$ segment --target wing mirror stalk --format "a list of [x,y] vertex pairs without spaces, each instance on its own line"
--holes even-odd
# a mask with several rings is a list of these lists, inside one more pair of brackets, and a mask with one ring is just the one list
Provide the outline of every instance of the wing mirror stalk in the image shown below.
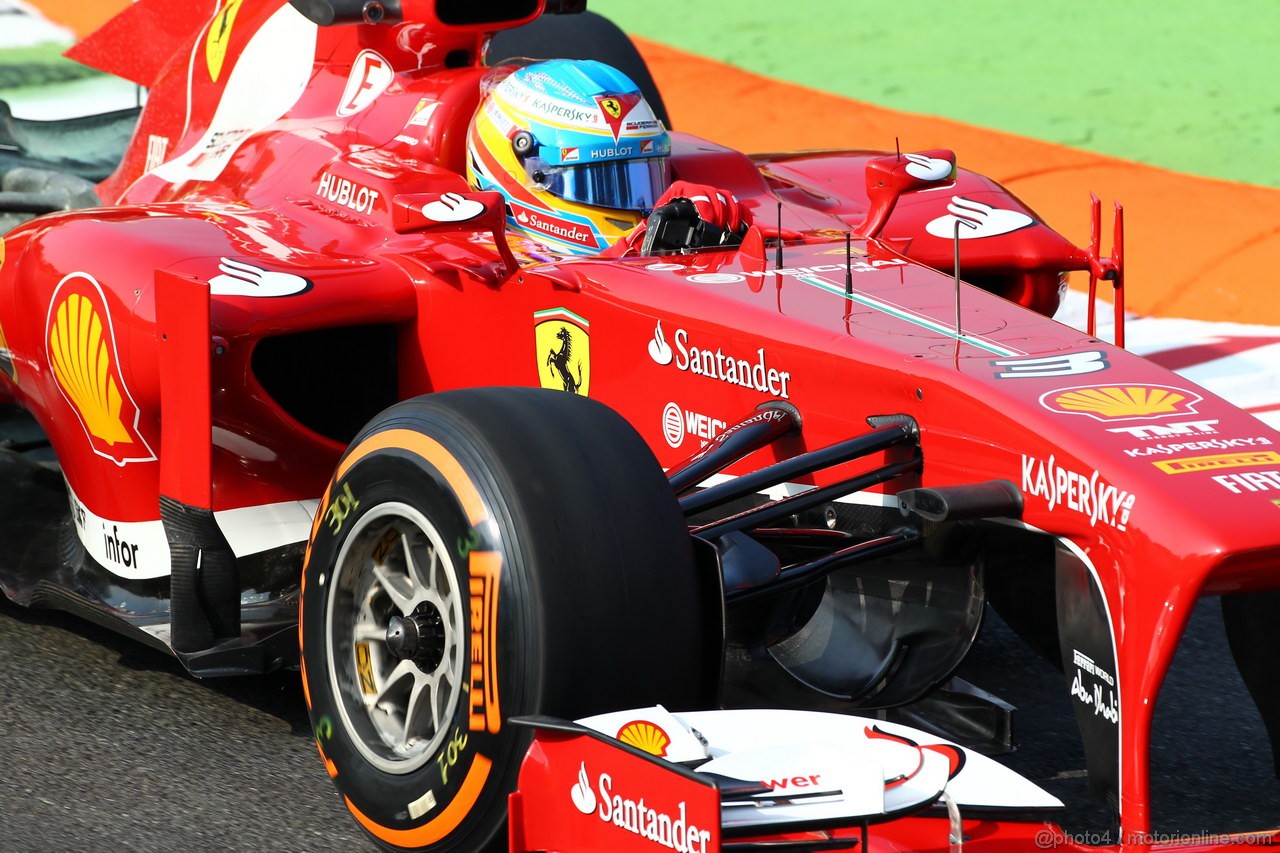
[[868,162],[865,170],[867,194],[870,205],[865,219],[854,231],[854,237],[869,239],[876,237],[886,224],[902,193],[945,186],[956,179],[956,154],[944,148],[919,152],[879,157]]

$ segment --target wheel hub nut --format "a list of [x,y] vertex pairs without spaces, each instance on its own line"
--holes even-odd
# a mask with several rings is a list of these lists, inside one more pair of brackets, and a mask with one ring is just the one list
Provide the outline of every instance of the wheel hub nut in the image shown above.
[[424,602],[417,607],[413,613],[407,616],[392,616],[388,621],[386,643],[389,651],[399,660],[411,660],[425,672],[433,672],[443,660],[445,651],[445,634],[442,616],[437,608],[429,602]]

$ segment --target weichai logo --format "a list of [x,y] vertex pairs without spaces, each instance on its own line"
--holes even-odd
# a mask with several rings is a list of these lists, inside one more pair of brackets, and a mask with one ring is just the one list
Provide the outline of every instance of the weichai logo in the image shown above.
[[1040,402],[1047,409],[1060,413],[1085,415],[1104,422],[1137,419],[1155,419],[1196,413],[1196,405],[1203,400],[1202,396],[1190,390],[1166,386],[1136,385],[1106,385],[1084,386],[1055,390],[1042,395]]
[[95,279],[85,273],[71,273],[60,282],[53,295],[46,325],[49,363],[58,387],[79,418],[94,452],[122,466],[129,462],[153,461],[156,457],[139,431],[140,412],[122,379],[111,318],[102,289]]

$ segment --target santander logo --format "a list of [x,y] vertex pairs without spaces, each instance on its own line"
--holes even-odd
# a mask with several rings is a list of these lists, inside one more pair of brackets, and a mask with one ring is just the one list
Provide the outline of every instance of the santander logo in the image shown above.
[[211,294],[258,297],[276,297],[293,295],[309,290],[312,284],[308,279],[293,274],[269,271],[253,265],[224,257],[220,259],[219,274],[208,281]]
[[933,236],[950,240],[957,236],[957,223],[961,226],[958,230],[958,239],[977,239],[1002,235],[1034,224],[1035,219],[1018,211],[1002,209],[954,195],[948,207],[949,214],[934,219],[926,224],[926,231]]
[[590,778],[582,762],[576,783],[570,787],[570,797],[575,808],[586,817],[595,813],[602,823],[610,824],[619,830],[636,836],[677,853],[706,853],[712,832],[689,822],[687,801],[679,801],[674,814],[649,806],[643,796],[638,801],[614,792],[614,778],[606,772],[598,776],[598,797],[591,787]]
[[653,361],[660,365],[669,365],[673,358],[673,350],[665,340],[660,319],[656,325],[654,337],[649,343],[648,350]]
[[927,181],[942,180],[950,175],[953,167],[949,161],[943,159],[933,158],[919,154],[909,153],[902,156],[909,161],[905,169],[908,174],[918,179]]
[[578,780],[571,788],[571,799],[576,809],[584,815],[590,815],[595,811],[597,803],[594,793],[591,789],[584,761],[580,766],[580,771],[578,775]]
[[426,203],[422,211],[425,217],[433,221],[442,223],[467,221],[475,218],[486,212],[484,204],[454,192],[441,194],[440,199]]
[[591,230],[583,224],[563,219],[526,207],[511,201],[510,205],[520,226],[525,228],[560,240],[594,249],[599,248],[599,244]]

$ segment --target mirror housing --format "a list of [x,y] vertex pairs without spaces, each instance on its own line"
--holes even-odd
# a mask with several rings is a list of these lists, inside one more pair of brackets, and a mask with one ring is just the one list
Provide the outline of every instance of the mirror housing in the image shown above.
[[949,149],[935,149],[925,151],[875,158],[866,164],[866,187],[869,206],[865,219],[853,232],[856,237],[867,239],[876,237],[887,222],[899,198],[903,193],[944,186],[955,181],[956,174],[956,154]]

